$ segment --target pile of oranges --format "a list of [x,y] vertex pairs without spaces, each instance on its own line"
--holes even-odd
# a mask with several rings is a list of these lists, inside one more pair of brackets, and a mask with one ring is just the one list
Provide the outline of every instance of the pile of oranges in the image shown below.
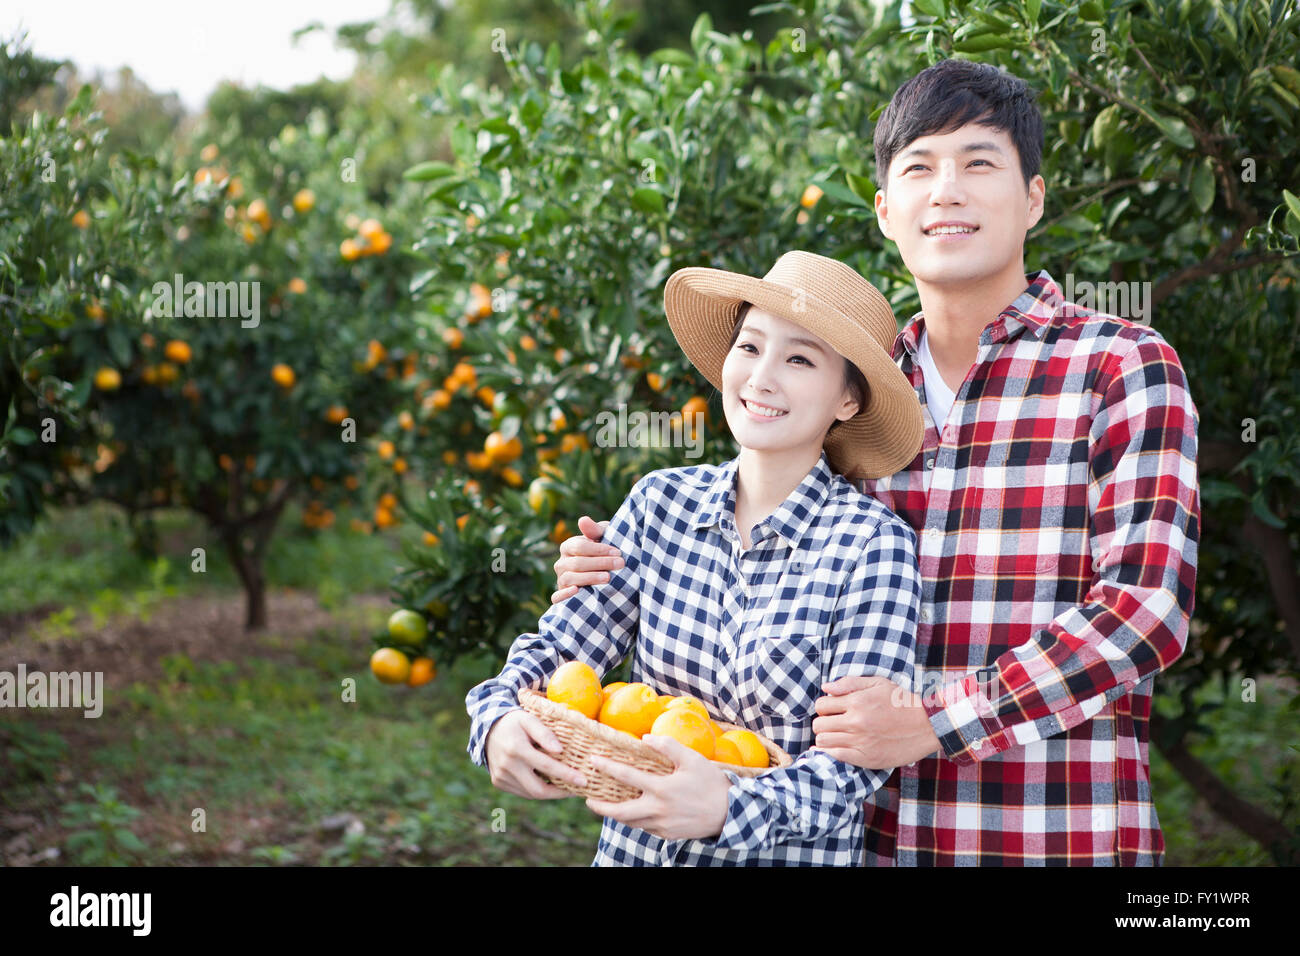
[[411,609],[399,609],[390,616],[387,629],[390,645],[376,649],[370,659],[370,669],[378,680],[387,684],[404,684],[414,687],[420,687],[436,678],[436,666],[434,661],[421,653],[428,633],[427,620],[418,612]]
[[570,661],[558,668],[548,684],[546,695],[549,700],[569,707],[600,723],[639,739],[647,734],[668,736],[714,761],[743,767],[764,768],[769,766],[768,754],[759,736],[747,730],[726,731],[710,717],[703,703],[694,697],[661,695],[644,683],[615,682],[603,687],[593,669],[581,661]]

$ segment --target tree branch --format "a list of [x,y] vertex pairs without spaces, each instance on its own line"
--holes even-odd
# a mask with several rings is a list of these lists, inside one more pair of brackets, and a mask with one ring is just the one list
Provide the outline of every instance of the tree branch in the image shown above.
[[1223,267],[1234,251],[1239,248],[1250,225],[1242,222],[1229,239],[1216,248],[1202,261],[1186,267],[1161,280],[1155,287],[1152,296],[1152,306],[1156,305],[1173,293],[1179,287],[1195,280],[1226,271]]
[[1129,178],[1113,181],[1097,191],[1081,199],[1052,219],[1038,224],[1029,234],[1030,239],[1036,238],[1040,233],[1073,213],[1112,192],[1121,189],[1147,181],[1140,178]]

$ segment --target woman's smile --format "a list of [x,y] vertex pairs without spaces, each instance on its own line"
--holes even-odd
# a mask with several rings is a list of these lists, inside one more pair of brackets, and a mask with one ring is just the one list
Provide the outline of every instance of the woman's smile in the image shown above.
[[780,409],[755,402],[751,402],[741,398],[740,401],[750,418],[759,421],[769,421],[783,417],[788,414],[788,410]]

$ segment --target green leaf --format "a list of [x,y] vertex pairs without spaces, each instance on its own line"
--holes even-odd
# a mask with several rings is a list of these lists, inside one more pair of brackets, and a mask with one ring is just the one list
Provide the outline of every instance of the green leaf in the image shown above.
[[650,59],[654,62],[689,68],[695,65],[695,61],[683,51],[672,48],[663,48],[651,54]]
[[709,14],[706,12],[700,14],[695,23],[691,31],[690,40],[692,48],[698,53],[701,49],[707,34],[713,30],[713,25],[712,20]]
[[428,181],[453,175],[455,171],[454,167],[447,163],[439,161],[427,161],[411,167],[403,173],[403,178],[409,181]]
[[1183,121],[1175,117],[1167,117],[1159,114],[1151,113],[1151,119],[1170,140],[1182,149],[1194,149],[1195,141],[1189,129]]
[[1119,127],[1121,107],[1117,104],[1112,104],[1099,112],[1095,118],[1091,130],[1091,142],[1095,151],[1102,151],[1110,138]]
[[1027,18],[1031,25],[1037,25],[1041,6],[1041,0],[1027,0],[1025,5]]
[[1079,17],[1083,20],[1091,22],[1100,22],[1104,15],[1103,8],[1098,0],[1087,0],[1079,6]]
[[1300,96],[1300,71],[1288,66],[1280,65],[1273,65],[1271,70],[1275,78],[1297,96]]
[[23,427],[18,427],[11,430],[8,437],[15,443],[19,445],[28,445],[32,443],[36,440],[36,436],[34,432],[27,428]]
[[1288,208],[1293,215],[1300,219],[1300,197],[1283,188],[1283,198]]
[[863,205],[869,206],[873,203],[876,190],[874,183],[868,178],[846,172],[846,180],[852,193],[861,200]]
[[467,164],[473,164],[476,160],[476,150],[474,136],[470,131],[466,122],[462,119],[456,124],[450,135],[453,152],[460,161]]
[[1203,214],[1209,211],[1213,204],[1216,192],[1216,186],[1213,161],[1209,157],[1205,157],[1197,164],[1192,176],[1190,186],[1191,195],[1196,206]]
[[1269,84],[1274,93],[1293,110],[1300,110],[1300,99],[1295,96],[1284,86],[1278,82],[1274,81]]
[[118,841],[121,846],[126,849],[136,853],[144,852],[147,848],[145,844],[130,830],[121,829],[116,832]]
[[859,206],[867,206],[863,199],[843,184],[837,181],[815,181],[814,184],[822,188],[825,194],[835,200]]
[[1107,232],[1111,232],[1119,218],[1132,202],[1129,196],[1122,196],[1112,207],[1107,215],[1105,226]]
[[946,15],[944,0],[912,0],[910,5],[913,10],[931,17],[942,18]]
[[1005,49],[1014,47],[1013,41],[1008,37],[996,34],[986,34],[971,37],[953,44],[953,48],[960,52],[983,52],[995,49]]
[[648,187],[643,187],[636,190],[631,197],[633,204],[643,212],[652,213],[662,213],[666,210],[663,196],[658,190]]
[[520,114],[525,124],[530,131],[536,131],[541,124],[545,112],[531,89],[526,96],[523,104],[520,109]]
[[1261,495],[1256,495],[1251,501],[1252,511],[1259,520],[1273,528],[1280,529],[1285,528],[1285,522],[1271,511]]
[[518,235],[495,232],[493,233],[485,233],[480,237],[483,242],[490,243],[512,249],[517,249],[523,245],[523,241]]
[[1207,501],[1212,503],[1227,502],[1246,499],[1246,495],[1235,483],[1218,478],[1206,477],[1201,480],[1200,487],[1203,498]]

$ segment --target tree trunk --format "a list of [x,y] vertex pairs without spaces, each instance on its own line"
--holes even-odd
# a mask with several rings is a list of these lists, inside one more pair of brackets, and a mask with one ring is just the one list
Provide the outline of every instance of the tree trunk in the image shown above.
[[1189,751],[1184,735],[1171,746],[1161,746],[1160,741],[1168,723],[1153,711],[1150,720],[1150,738],[1160,752],[1206,803],[1216,815],[1264,847],[1279,865],[1288,866],[1297,863],[1299,836],[1288,829],[1284,823],[1260,808],[1238,797],[1216,774]]
[[245,595],[246,602],[245,629],[250,632],[265,629],[267,620],[264,574],[259,554],[253,546],[251,536],[241,535],[235,529],[222,529],[222,539],[228,556],[240,579]]
[[226,524],[221,527],[220,534],[228,555],[239,576],[244,589],[246,601],[245,630],[249,632],[266,629],[268,622],[264,565],[265,551],[288,496],[286,496],[274,502],[262,511],[236,525]]
[[148,561],[156,560],[160,552],[159,540],[157,527],[151,510],[139,511],[131,509],[128,513],[128,522],[131,532],[133,552],[138,556]]

